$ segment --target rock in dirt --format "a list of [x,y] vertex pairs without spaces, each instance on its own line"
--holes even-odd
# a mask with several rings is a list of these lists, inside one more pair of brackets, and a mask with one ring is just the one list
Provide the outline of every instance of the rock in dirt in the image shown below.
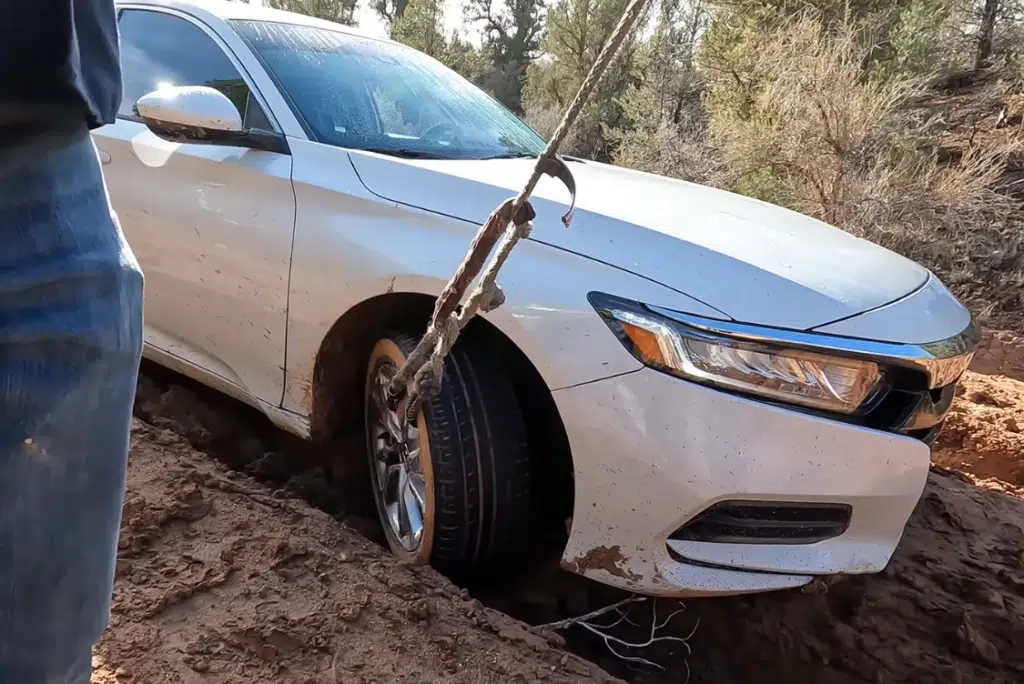
[[166,682],[352,684],[556,682],[615,681],[593,665],[563,651],[522,625],[475,602],[431,569],[406,567],[331,517],[299,500],[272,496],[271,491],[198,453],[173,432],[135,421],[110,628],[96,649],[94,684],[131,681],[155,684]]

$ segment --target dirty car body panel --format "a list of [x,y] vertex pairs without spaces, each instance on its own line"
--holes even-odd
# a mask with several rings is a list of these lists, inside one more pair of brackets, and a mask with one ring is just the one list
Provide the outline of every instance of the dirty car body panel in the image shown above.
[[[528,357],[552,395],[569,440],[575,477],[574,510],[562,565],[570,570],[632,591],[668,596],[748,593],[800,586],[823,574],[877,572],[886,566],[924,487],[932,440],[973,349],[975,330],[969,314],[931,273],[898,255],[794,212],[713,189],[588,161],[569,161],[580,193],[571,229],[560,224],[570,198],[558,181],[542,178],[533,201],[537,214],[533,235],[519,246],[499,275],[508,302],[485,317]],[[146,356],[262,409],[280,427],[308,437],[316,355],[336,320],[365,301],[396,292],[436,297],[465,254],[477,227],[494,207],[518,191],[533,167],[530,158],[422,159],[320,142],[295,103],[296,91],[253,47],[253,34],[272,24],[332,33],[332,40],[376,41],[334,24],[242,3],[136,0],[119,3],[127,101],[117,122],[94,132],[114,208],[146,275]],[[236,103],[247,127],[281,142],[276,148],[169,142],[157,136],[132,112],[132,101],[164,79],[172,84],[214,83]],[[745,380],[757,371],[783,389],[804,382],[822,397],[754,386]],[[828,401],[862,389],[851,405],[833,411]],[[402,60],[408,49],[385,41],[387,52]]]

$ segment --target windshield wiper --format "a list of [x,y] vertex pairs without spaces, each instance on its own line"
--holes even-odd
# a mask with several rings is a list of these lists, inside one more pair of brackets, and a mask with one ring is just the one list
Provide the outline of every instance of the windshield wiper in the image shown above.
[[523,152],[512,152],[510,153],[500,154],[492,156],[484,157],[481,160],[509,159],[530,158],[534,158],[539,155]]
[[411,159],[443,159],[448,160],[453,159],[452,157],[425,151],[402,148],[370,147],[359,148],[358,150]]

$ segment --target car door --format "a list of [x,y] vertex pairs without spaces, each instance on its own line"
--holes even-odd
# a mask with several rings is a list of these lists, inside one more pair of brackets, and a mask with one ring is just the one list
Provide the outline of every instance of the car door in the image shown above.
[[124,95],[116,123],[97,129],[95,136],[113,205],[123,230],[145,273],[145,337],[148,353],[227,391],[237,388],[242,393],[276,408],[283,396],[289,265],[295,214],[294,195],[291,184],[292,159],[289,154],[239,146],[170,143],[154,135],[134,113],[134,104],[141,96],[167,85],[205,85],[222,91],[238,108],[246,128],[276,133],[265,105],[239,62],[215,30],[194,17],[163,8],[122,8],[119,18]]

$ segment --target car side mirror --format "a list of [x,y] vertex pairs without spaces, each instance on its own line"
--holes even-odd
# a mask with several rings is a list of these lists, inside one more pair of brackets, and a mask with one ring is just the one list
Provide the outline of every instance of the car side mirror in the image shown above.
[[233,102],[218,90],[205,86],[168,86],[141,96],[134,105],[134,112],[156,136],[172,142],[247,147],[288,154],[288,146],[284,136],[274,133],[244,130],[241,115]]
[[217,90],[206,86],[171,86],[143,95],[135,104],[135,112],[155,134],[163,137],[168,134],[200,143],[241,133],[243,129],[241,117],[235,105],[223,94]]

